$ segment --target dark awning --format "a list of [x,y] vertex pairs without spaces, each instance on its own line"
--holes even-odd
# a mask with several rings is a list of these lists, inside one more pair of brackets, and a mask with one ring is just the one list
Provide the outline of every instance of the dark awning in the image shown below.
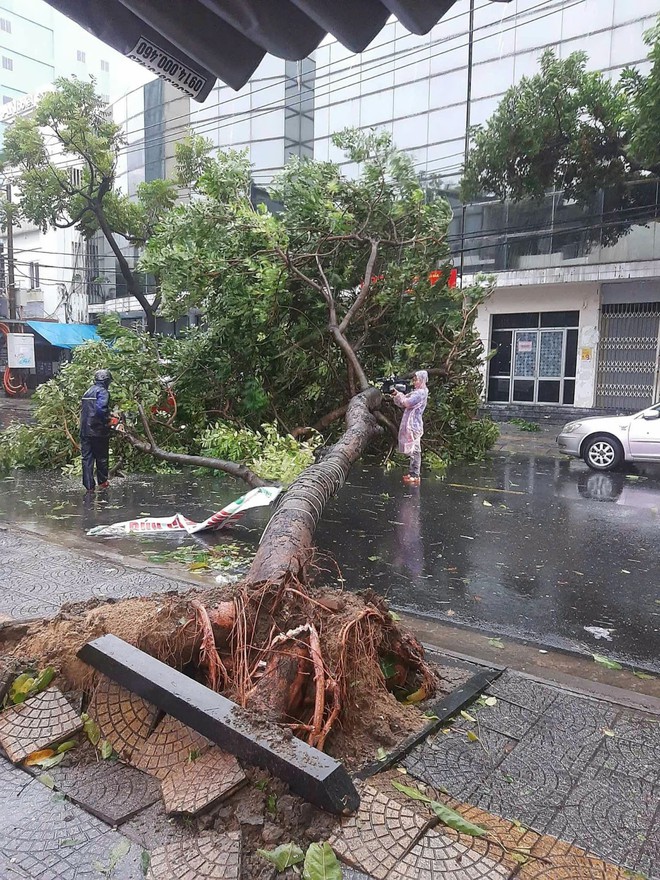
[[[244,85],[267,53],[291,60],[300,60],[310,54],[329,32],[354,53],[363,51],[393,14],[411,33],[426,34],[454,4],[457,0],[46,0],[54,7],[81,25],[104,42],[172,83],[197,101],[204,101],[218,78],[237,90]],[[490,0],[502,3],[511,0]]]

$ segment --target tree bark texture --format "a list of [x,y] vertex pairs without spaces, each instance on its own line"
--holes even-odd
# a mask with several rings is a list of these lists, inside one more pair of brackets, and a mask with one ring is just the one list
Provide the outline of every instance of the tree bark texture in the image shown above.
[[314,532],[327,502],[341,488],[353,464],[361,455],[378,428],[374,412],[381,405],[382,395],[377,388],[369,388],[350,400],[346,415],[346,430],[337,443],[332,446],[322,460],[311,465],[296,479],[282,499],[265,532],[246,579],[248,585],[268,581],[281,582],[289,572],[302,579],[304,567],[311,550]]

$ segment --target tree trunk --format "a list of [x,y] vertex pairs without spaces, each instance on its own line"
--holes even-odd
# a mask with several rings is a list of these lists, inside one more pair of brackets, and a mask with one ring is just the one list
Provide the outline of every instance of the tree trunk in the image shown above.
[[374,412],[381,405],[382,395],[376,388],[369,388],[350,400],[346,415],[346,430],[338,442],[328,450],[322,461],[312,464],[296,479],[282,499],[264,534],[260,545],[246,578],[247,585],[268,581],[282,581],[289,572],[302,579],[304,567],[312,547],[313,535],[326,503],[343,485],[353,464],[361,455],[378,428]]

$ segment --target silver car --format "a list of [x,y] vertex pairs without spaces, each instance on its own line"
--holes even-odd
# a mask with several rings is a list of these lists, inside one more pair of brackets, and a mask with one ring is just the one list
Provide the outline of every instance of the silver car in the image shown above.
[[570,422],[564,426],[557,438],[559,449],[565,454],[583,458],[587,465],[594,470],[603,471],[617,469],[624,461],[639,462],[660,462],[660,402],[651,407],[633,415],[623,416],[591,417]]

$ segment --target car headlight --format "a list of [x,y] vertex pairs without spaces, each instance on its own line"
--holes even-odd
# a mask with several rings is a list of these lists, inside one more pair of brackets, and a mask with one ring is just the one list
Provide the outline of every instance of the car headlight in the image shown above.
[[581,427],[582,423],[578,421],[579,422],[572,422],[565,425],[561,433],[573,433]]

